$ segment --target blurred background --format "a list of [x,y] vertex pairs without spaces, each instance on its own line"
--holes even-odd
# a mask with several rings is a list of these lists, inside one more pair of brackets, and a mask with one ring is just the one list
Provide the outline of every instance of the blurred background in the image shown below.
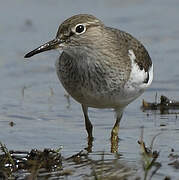
[[[5,0],[7,1],[0,0],[0,95],[0,141],[6,144],[8,148],[28,150],[32,148],[57,148],[63,145],[63,152],[64,156],[68,156],[80,151],[87,146],[86,135],[83,116],[80,105],[68,96],[57,78],[54,65],[59,53],[55,51],[48,52],[37,55],[30,59],[23,59],[25,54],[42,44],[54,38],[56,34],[58,26],[66,19],[76,14],[85,13],[92,14],[102,20],[107,26],[111,26],[129,32],[143,43],[148,51],[154,63],[154,80],[151,86],[142,96],[132,103],[126,109],[121,124],[120,135],[120,144],[119,151],[127,162],[132,162],[137,163],[140,159],[139,149],[137,141],[140,137],[141,132],[140,127],[144,125],[144,137],[148,143],[155,134],[162,132],[156,141],[156,148],[161,151],[160,159],[164,164],[160,171],[162,175],[168,174],[172,177],[177,177],[177,173],[171,169],[167,168],[169,151],[173,148],[179,151],[179,124],[176,114],[162,115],[158,112],[141,112],[142,98],[150,102],[155,101],[155,97],[156,91],[159,97],[162,94],[175,99],[179,101],[179,72],[178,68],[179,46],[179,0],[125,0],[92,0],[88,1],[80,0],[29,0]],[[114,123],[114,115],[112,110],[104,110],[90,109],[90,117],[94,127],[94,133],[95,139],[93,147],[93,152],[103,151],[110,152],[110,143],[109,139],[111,129]],[[13,121],[14,125],[10,125]]]

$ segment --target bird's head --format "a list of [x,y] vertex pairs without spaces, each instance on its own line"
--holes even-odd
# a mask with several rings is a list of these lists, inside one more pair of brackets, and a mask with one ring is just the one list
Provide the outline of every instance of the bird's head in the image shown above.
[[52,40],[42,45],[30,52],[25,55],[25,58],[28,58],[36,54],[46,51],[54,49],[66,50],[75,48],[88,47],[92,46],[98,39],[99,41],[101,34],[102,36],[102,31],[104,27],[103,23],[98,19],[95,17],[91,15],[85,14],[80,14],[78,15],[72,16],[72,17],[66,20],[60,25],[56,35],[55,39]]

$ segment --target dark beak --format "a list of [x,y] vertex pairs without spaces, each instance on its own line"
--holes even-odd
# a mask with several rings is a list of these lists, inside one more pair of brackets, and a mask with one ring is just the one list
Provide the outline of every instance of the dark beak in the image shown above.
[[61,39],[56,38],[55,39],[48,42],[44,44],[30,52],[25,55],[24,58],[28,58],[31,57],[36,54],[46,51],[58,48],[61,43],[63,43],[63,41],[59,40]]

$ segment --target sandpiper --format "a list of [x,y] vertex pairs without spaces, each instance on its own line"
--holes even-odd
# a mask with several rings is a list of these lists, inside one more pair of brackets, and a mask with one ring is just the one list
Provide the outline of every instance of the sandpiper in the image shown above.
[[56,63],[56,68],[57,74],[63,86],[72,97],[81,104],[85,120],[85,124],[89,139],[93,139],[92,131],[93,127],[88,116],[88,107],[97,108],[112,108],[116,111],[117,118],[111,133],[111,139],[115,141],[118,137],[119,125],[124,108],[131,102],[141,95],[148,86],[152,83],[153,77],[153,65],[150,57],[146,49],[138,40],[128,33],[117,29],[105,26],[102,21],[92,15],[86,14],[80,14],[71,17],[63,22],[59,27],[55,39],[44,44],[24,56],[28,58],[36,54],[53,49],[58,49],[62,52]]

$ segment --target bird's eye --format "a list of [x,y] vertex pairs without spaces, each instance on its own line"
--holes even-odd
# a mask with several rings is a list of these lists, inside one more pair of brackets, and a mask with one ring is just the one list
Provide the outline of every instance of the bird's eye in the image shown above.
[[76,34],[81,34],[85,32],[86,31],[86,27],[82,24],[78,24],[77,26],[76,24],[75,31]]

